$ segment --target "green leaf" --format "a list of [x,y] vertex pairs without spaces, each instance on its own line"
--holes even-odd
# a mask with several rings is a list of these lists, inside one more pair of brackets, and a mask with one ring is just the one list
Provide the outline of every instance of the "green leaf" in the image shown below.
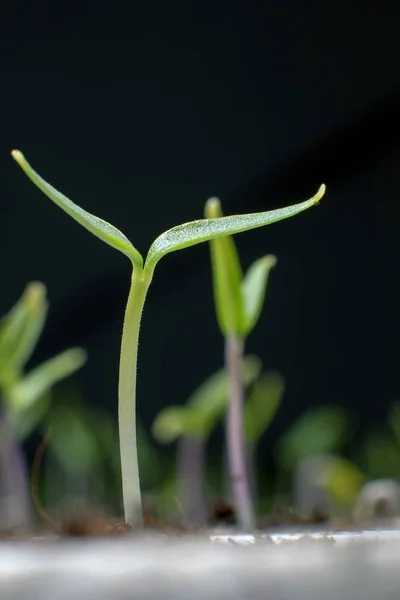
[[197,220],[177,226],[160,235],[151,246],[146,259],[145,269],[153,271],[158,261],[168,253],[222,236],[231,235],[267,225],[295,215],[309,208],[320,201],[325,192],[325,185],[321,185],[316,195],[304,202],[283,208],[265,212],[208,219]]
[[23,155],[19,150],[13,150],[11,154],[22,169],[35,185],[57,205],[80,224],[93,234],[109,245],[125,254],[132,262],[135,265],[141,268],[143,264],[143,259],[140,254],[122,232],[109,223],[90,213],[81,208],[61,193],[48,183],[37,173],[32,168]]
[[22,412],[14,415],[16,435],[19,441],[24,442],[43,421],[49,410],[51,402],[51,393],[47,393],[38,398],[32,405]]
[[255,384],[252,392],[245,405],[244,416],[245,430],[246,440],[252,444],[257,443],[272,421],[281,403],[285,385],[283,377],[278,373],[270,372],[262,375],[260,379]]
[[157,416],[152,427],[152,432],[157,441],[164,444],[171,443],[183,435],[204,437],[203,425],[203,421],[201,413],[192,407],[184,406],[170,406],[161,411]]
[[[204,439],[208,437],[215,426],[224,413],[228,402],[228,378],[225,369],[221,369],[203,382],[189,398],[185,406],[171,406],[161,411],[154,422],[152,431],[157,440],[163,443],[170,443],[183,435],[198,437]],[[262,368],[261,360],[254,356],[248,356],[244,358],[243,365],[244,382],[246,386],[251,385],[258,377]]]
[[0,383],[9,384],[18,376],[31,356],[41,335],[47,314],[46,287],[38,282],[32,282],[26,286],[25,290],[20,299],[7,315],[0,320]]
[[365,469],[369,477],[374,478],[398,478],[400,471],[400,449],[397,441],[391,433],[384,428],[380,428],[367,433],[365,441],[364,458]]
[[244,314],[243,336],[247,336],[253,330],[260,316],[265,297],[270,270],[276,265],[277,261],[276,257],[272,255],[268,255],[257,260],[251,265],[244,278],[242,283],[242,287],[241,291],[243,296]]
[[[191,395],[188,400],[187,404],[193,407],[198,408],[205,414],[209,414],[218,413],[219,416],[226,409],[229,393],[229,382],[226,370],[227,369],[223,368],[205,380]],[[253,355],[244,357],[243,364],[243,373],[244,385],[247,387],[253,384],[260,375],[262,368],[262,364],[259,358]]]
[[98,467],[99,456],[96,436],[92,428],[80,410],[74,407],[61,406],[57,408],[52,414],[51,426],[55,429],[50,442],[49,450],[63,469],[69,474],[78,475],[89,473],[90,471],[95,472]]
[[348,427],[346,412],[343,408],[332,406],[321,406],[306,411],[283,435],[277,442],[278,459],[281,466],[288,470],[292,469],[299,461],[308,456],[319,454],[332,453],[337,451],[345,441]]
[[8,394],[8,402],[15,413],[26,411],[33,405],[57,383],[69,376],[82,367],[86,360],[86,352],[78,347],[67,350],[43,363],[34,369],[12,388]]
[[331,456],[327,462],[326,467],[321,474],[321,483],[325,491],[333,497],[335,501],[348,507],[353,507],[360,488],[365,481],[365,477],[361,470],[352,462],[344,457],[336,456]]
[[[235,335],[240,333],[244,316],[243,300],[241,291],[242,273],[238,254],[232,236],[224,236],[210,240],[210,246],[213,282],[214,300],[218,323],[221,331],[224,336],[229,335]],[[219,218],[223,216],[219,199],[212,198],[207,201],[205,208],[205,218]]]

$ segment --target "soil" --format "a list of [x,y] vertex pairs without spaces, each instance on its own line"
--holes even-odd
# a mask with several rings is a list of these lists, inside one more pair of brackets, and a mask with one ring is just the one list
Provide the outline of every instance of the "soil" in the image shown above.
[[[218,499],[212,504],[208,522],[206,526],[181,527],[175,524],[162,523],[153,512],[144,516],[144,528],[136,531],[121,521],[103,514],[99,514],[98,511],[64,514],[58,520],[47,514],[44,524],[28,529],[15,529],[0,532],[0,540],[33,540],[38,541],[55,540],[63,538],[115,538],[130,534],[157,533],[174,537],[191,536],[206,537],[214,533],[234,536],[240,532],[236,527],[235,513],[231,504],[223,499]],[[301,515],[289,507],[284,507],[274,513],[258,520],[258,529],[255,533],[255,539],[261,539],[265,542],[267,533],[278,529],[282,531],[288,530],[292,533],[301,532],[307,537],[307,532],[324,531],[353,531],[360,530],[360,523],[356,523],[350,518],[331,517],[325,513],[317,512],[310,516]],[[400,526],[397,519],[386,520],[383,526],[391,528]],[[382,522],[375,521],[361,524],[366,528],[382,527]]]

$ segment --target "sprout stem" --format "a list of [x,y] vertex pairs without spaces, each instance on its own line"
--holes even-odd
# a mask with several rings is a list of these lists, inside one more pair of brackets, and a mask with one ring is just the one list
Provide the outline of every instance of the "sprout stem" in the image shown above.
[[244,421],[243,417],[244,403],[243,360],[244,343],[242,339],[235,336],[227,336],[225,343],[225,360],[229,381],[229,401],[227,419],[227,444],[230,480],[232,485],[239,526],[246,532],[253,532],[256,526],[247,469],[244,436]]
[[0,527],[8,529],[28,526],[30,523],[31,515],[28,483],[29,479],[27,471],[25,458],[21,446],[16,437],[13,420],[10,413],[6,407],[0,407],[0,504],[2,508],[0,516]]
[[182,509],[182,519],[183,525],[189,526],[197,526],[206,524],[207,514],[205,499],[205,475],[204,470],[205,440],[202,438],[191,437],[183,435],[180,440],[178,447],[178,469],[179,497]]
[[132,275],[131,285],[126,308],[122,334],[120,359],[118,396],[119,400],[118,411],[123,502],[125,519],[126,523],[134,527],[141,527],[143,522],[136,434],[136,389],[138,344],[140,324],[144,303],[151,278],[147,277],[142,270],[135,266]]

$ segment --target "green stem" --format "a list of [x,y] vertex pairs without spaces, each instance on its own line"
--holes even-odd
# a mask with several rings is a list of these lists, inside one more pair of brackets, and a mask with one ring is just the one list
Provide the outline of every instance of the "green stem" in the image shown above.
[[119,399],[118,415],[122,481],[123,504],[126,523],[134,527],[140,527],[143,523],[136,435],[136,389],[138,342],[141,317],[148,288],[152,277],[146,277],[142,269],[135,265],[132,275],[130,290],[127,303],[123,327],[120,358],[118,395]]

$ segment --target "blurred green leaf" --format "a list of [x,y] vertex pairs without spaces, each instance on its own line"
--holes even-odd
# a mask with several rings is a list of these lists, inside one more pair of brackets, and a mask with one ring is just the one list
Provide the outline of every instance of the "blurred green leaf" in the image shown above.
[[98,445],[95,432],[85,418],[84,414],[75,407],[60,406],[52,412],[51,423],[53,431],[49,446],[49,450],[55,457],[57,461],[64,470],[70,474],[81,474],[95,468],[99,461]]
[[0,383],[4,385],[10,384],[19,375],[35,349],[37,342],[42,332],[47,313],[46,289],[44,285],[38,282],[33,282],[27,285],[20,299],[7,315],[0,320]]
[[349,507],[352,506],[362,485],[365,481],[365,476],[359,468],[351,461],[343,457],[337,456],[333,456],[322,476],[322,482],[323,487],[332,497],[334,501]]
[[264,302],[270,270],[276,265],[277,261],[276,257],[272,255],[268,255],[257,260],[251,265],[242,282],[241,291],[243,297],[244,313],[244,321],[241,333],[246,336],[253,330],[260,316]]
[[45,181],[39,174],[34,171],[21,152],[17,150],[12,150],[12,156],[16,161],[25,173],[40,190],[59,207],[86,229],[106,243],[125,254],[133,263],[141,267],[144,259],[122,232],[109,223],[81,208]]
[[278,460],[281,466],[288,470],[293,469],[296,464],[305,457],[317,454],[334,453],[341,447],[345,440],[348,427],[346,411],[342,408],[333,406],[323,406],[311,409],[306,412],[281,436],[276,445],[276,449]]
[[285,385],[283,377],[279,373],[273,372],[267,372],[257,380],[251,393],[245,404],[244,416],[245,434],[247,442],[255,444],[266,430],[273,419],[281,403],[284,391]]
[[69,376],[82,367],[86,360],[86,352],[78,347],[67,350],[43,363],[34,369],[28,374],[9,391],[8,398],[9,404],[16,413],[23,412],[30,408],[57,383]]
[[400,449],[396,441],[389,432],[382,430],[376,430],[367,434],[364,449],[364,455],[365,469],[371,478],[395,478],[400,477]]
[[[244,309],[241,289],[242,277],[242,273],[238,254],[232,236],[216,237],[210,240],[210,246],[213,284],[214,300],[218,323],[223,336],[241,334],[244,317]],[[210,198],[205,205],[205,218],[219,218],[223,216],[219,199],[215,198]]]
[[[193,407],[201,409],[205,413],[217,411],[222,411],[226,408],[229,391],[229,381],[225,368],[222,368],[203,382],[191,395],[186,403]],[[262,368],[262,364],[259,358],[253,355],[247,355],[243,361],[243,373],[244,383],[246,387],[252,384],[260,375]]]
[[14,416],[16,436],[19,441],[24,442],[43,421],[48,413],[50,406],[52,397],[51,393],[46,393],[39,398],[25,410]]
[[[182,435],[197,436],[203,438],[207,437],[223,414],[226,408],[228,399],[228,380],[225,368],[221,369],[203,382],[189,398],[185,406],[170,406],[161,411],[157,416],[152,429],[153,434],[157,440],[163,443],[170,443]],[[261,361],[256,356],[248,356],[244,358],[243,365],[244,382],[246,386],[252,384],[260,374],[262,367]]]
[[201,411],[187,405],[185,406],[171,406],[166,408],[158,414],[153,424],[152,432],[157,441],[164,444],[171,443],[183,435],[194,437],[203,437],[206,435],[205,418]]

